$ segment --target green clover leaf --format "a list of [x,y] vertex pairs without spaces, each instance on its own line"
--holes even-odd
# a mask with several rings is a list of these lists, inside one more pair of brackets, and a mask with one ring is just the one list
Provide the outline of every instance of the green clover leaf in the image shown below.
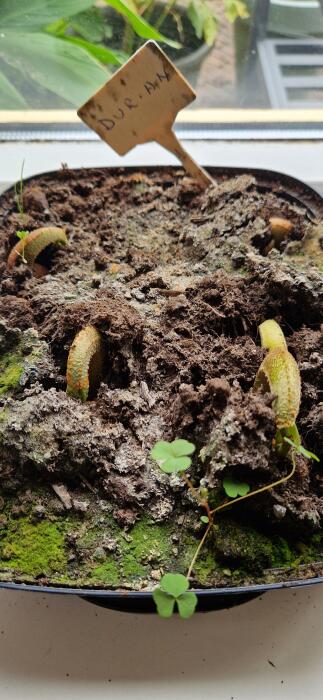
[[208,524],[209,523],[209,519],[208,516],[204,515],[200,517],[200,521],[205,524]]
[[158,462],[160,469],[166,473],[176,473],[185,470],[191,466],[191,459],[188,455],[192,454],[195,450],[195,445],[183,439],[178,439],[171,442],[163,441],[158,441],[151,451],[151,457]]
[[23,240],[27,237],[29,232],[25,230],[20,230],[16,232],[16,236],[21,240]]
[[176,574],[168,573],[162,577],[160,585],[162,590],[176,598],[180,596],[188,590],[189,585],[186,577],[181,574]]
[[159,587],[153,591],[152,595],[159,615],[159,616],[163,618],[168,618],[172,616],[174,610],[175,602],[176,602],[174,597],[169,595],[163,591]]
[[227,475],[223,480],[223,487],[227,495],[231,498],[235,498],[239,496],[243,496],[247,494],[250,490],[250,486],[245,482],[241,482],[235,479],[231,475]]
[[196,595],[193,591],[189,591],[182,594],[177,600],[177,605],[179,614],[182,619],[188,619],[194,614],[198,600]]
[[169,618],[173,614],[176,603],[179,614],[182,619],[187,619],[193,615],[198,601],[196,594],[188,589],[189,583],[185,576],[181,574],[172,574],[170,573],[163,576],[160,583],[160,587],[154,590],[152,595],[159,615],[164,618]]

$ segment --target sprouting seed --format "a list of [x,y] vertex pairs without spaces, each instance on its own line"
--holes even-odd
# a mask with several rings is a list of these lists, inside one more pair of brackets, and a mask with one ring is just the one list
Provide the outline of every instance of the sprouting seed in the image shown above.
[[[12,249],[7,260],[7,270],[12,271],[19,257],[22,257],[31,268],[36,263],[36,260],[42,251],[50,245],[58,246],[67,244],[67,237],[64,229],[56,227],[41,227],[23,236],[18,236],[19,240]],[[18,232],[18,234],[23,232]]]
[[283,333],[279,325],[273,320],[268,320],[261,324],[259,328],[261,339],[261,345],[269,351],[261,364],[257,374],[254,386],[258,389],[264,388],[270,391],[275,395],[274,404],[274,408],[276,415],[276,423],[278,430],[290,428],[294,425],[299,411],[301,394],[301,385],[300,374],[297,363],[287,348],[286,341]]
[[93,393],[97,389],[103,374],[104,358],[104,347],[102,337],[98,330],[94,326],[88,325],[77,334],[71,346],[68,357],[66,378],[67,380],[67,394],[84,402],[88,399],[90,393]]

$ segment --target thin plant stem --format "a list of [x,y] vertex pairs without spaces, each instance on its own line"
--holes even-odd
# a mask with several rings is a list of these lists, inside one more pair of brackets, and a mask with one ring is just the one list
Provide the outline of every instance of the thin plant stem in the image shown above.
[[[209,524],[195,552],[187,573],[187,579],[190,579],[193,569],[195,563],[206,540],[211,528],[213,527],[213,519],[215,513],[237,502],[266,491],[285,482],[292,477],[295,472],[296,466],[295,458],[293,453],[291,453],[292,469],[286,476],[268,485],[255,490],[245,495],[230,501],[226,502],[212,510],[208,510]],[[186,477],[185,481],[200,503],[202,504],[201,500],[193,486],[187,477]],[[204,507],[206,507],[206,502],[203,502]]]
[[159,29],[167,17],[171,9],[172,9],[176,2],[176,0],[169,0],[166,4],[164,9],[159,17],[155,23],[155,29],[159,30]]
[[195,488],[190,480],[187,476],[185,472],[181,472],[181,475],[186,484],[194,497],[201,506],[204,507],[207,513],[208,517],[212,514],[211,513],[208,503],[205,499],[201,498],[198,492]]
[[16,182],[14,186],[15,194],[15,198],[19,214],[21,215],[24,213],[23,202],[23,173],[25,161],[25,158],[22,163],[22,165],[20,173],[19,188],[18,189],[17,184]]
[[207,528],[196,550],[192,560],[189,567],[186,578],[189,580],[190,576],[191,576],[194,565],[205,542],[208,535],[212,526],[213,526],[213,521],[212,519],[209,523]]
[[258,494],[262,493],[279,485],[285,482],[292,477],[294,473],[296,468],[296,464],[295,459],[293,454],[291,455],[292,465],[292,470],[284,477],[268,485],[259,488],[235,499],[228,501],[224,503],[209,512],[213,516],[217,512],[229,506]]
[[155,8],[155,0],[150,1],[152,2],[147,3],[147,4],[142,11],[140,11],[141,17],[142,15],[145,20],[145,21],[150,22],[151,18],[152,15]]
[[125,26],[123,34],[122,44],[122,48],[126,53],[131,54],[133,49],[133,46],[135,38],[135,34],[130,24],[126,19],[125,22]]

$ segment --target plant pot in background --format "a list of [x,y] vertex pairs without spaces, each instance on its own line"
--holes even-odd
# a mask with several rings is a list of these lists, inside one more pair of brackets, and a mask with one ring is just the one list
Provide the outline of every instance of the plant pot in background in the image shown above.
[[[198,38],[192,25],[187,15],[187,8],[179,3],[176,7],[176,11],[180,17],[183,28],[184,36],[184,40],[182,48],[176,49],[160,42],[158,43],[168,56],[183,73],[189,82],[195,85],[199,70],[204,60],[213,47],[207,44],[203,38]],[[113,37],[106,42],[109,47],[117,50],[122,48],[122,39],[125,29],[125,23],[123,17],[111,8],[107,7],[103,11],[106,17],[107,21],[113,29]],[[165,18],[161,29],[164,35],[176,41],[181,41],[174,19],[170,16]],[[150,19],[152,26],[156,22],[164,7],[164,3],[160,2],[156,4]],[[144,44],[146,40],[135,35],[130,54]]]
[[[267,31],[276,34],[286,37],[306,37],[312,35],[323,35],[323,14],[319,0],[271,0],[270,4]],[[249,10],[251,17],[254,10],[255,3],[254,0],[246,0],[246,4]]]

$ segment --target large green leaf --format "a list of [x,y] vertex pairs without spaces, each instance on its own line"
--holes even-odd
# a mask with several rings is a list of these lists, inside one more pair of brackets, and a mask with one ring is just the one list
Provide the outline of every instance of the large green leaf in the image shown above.
[[106,80],[109,75],[105,69],[80,46],[73,45],[65,41],[43,33],[16,32],[7,30],[0,38],[0,58],[19,70],[26,76],[65,99],[74,105],[79,105],[88,99],[92,93],[98,89]]
[[52,22],[63,17],[68,17],[87,9],[93,5],[93,0],[0,0],[0,18],[1,30],[7,28],[28,30],[33,29],[39,29]]
[[113,33],[112,27],[108,23],[107,18],[104,13],[95,7],[91,7],[91,8],[72,17],[70,23],[73,30],[86,40],[93,43],[97,43],[102,41],[106,38],[111,38]]
[[213,45],[218,29],[218,20],[212,9],[207,4],[204,0],[191,0],[187,10],[187,15],[193,27],[198,38],[203,38],[209,46]]
[[0,109],[13,109],[26,108],[27,105],[24,99],[15,88],[8,80],[0,70]]
[[175,48],[180,48],[181,46],[179,43],[168,38],[161,34],[152,26],[132,10],[125,0],[105,0],[106,3],[127,18],[133,29],[140,37],[163,42]]
[[98,60],[103,63],[108,64],[106,63],[121,66],[123,62],[115,52],[101,45],[94,44],[83,39],[69,35],[64,35],[60,38],[75,45],[79,46],[87,51],[87,53],[91,55]]

